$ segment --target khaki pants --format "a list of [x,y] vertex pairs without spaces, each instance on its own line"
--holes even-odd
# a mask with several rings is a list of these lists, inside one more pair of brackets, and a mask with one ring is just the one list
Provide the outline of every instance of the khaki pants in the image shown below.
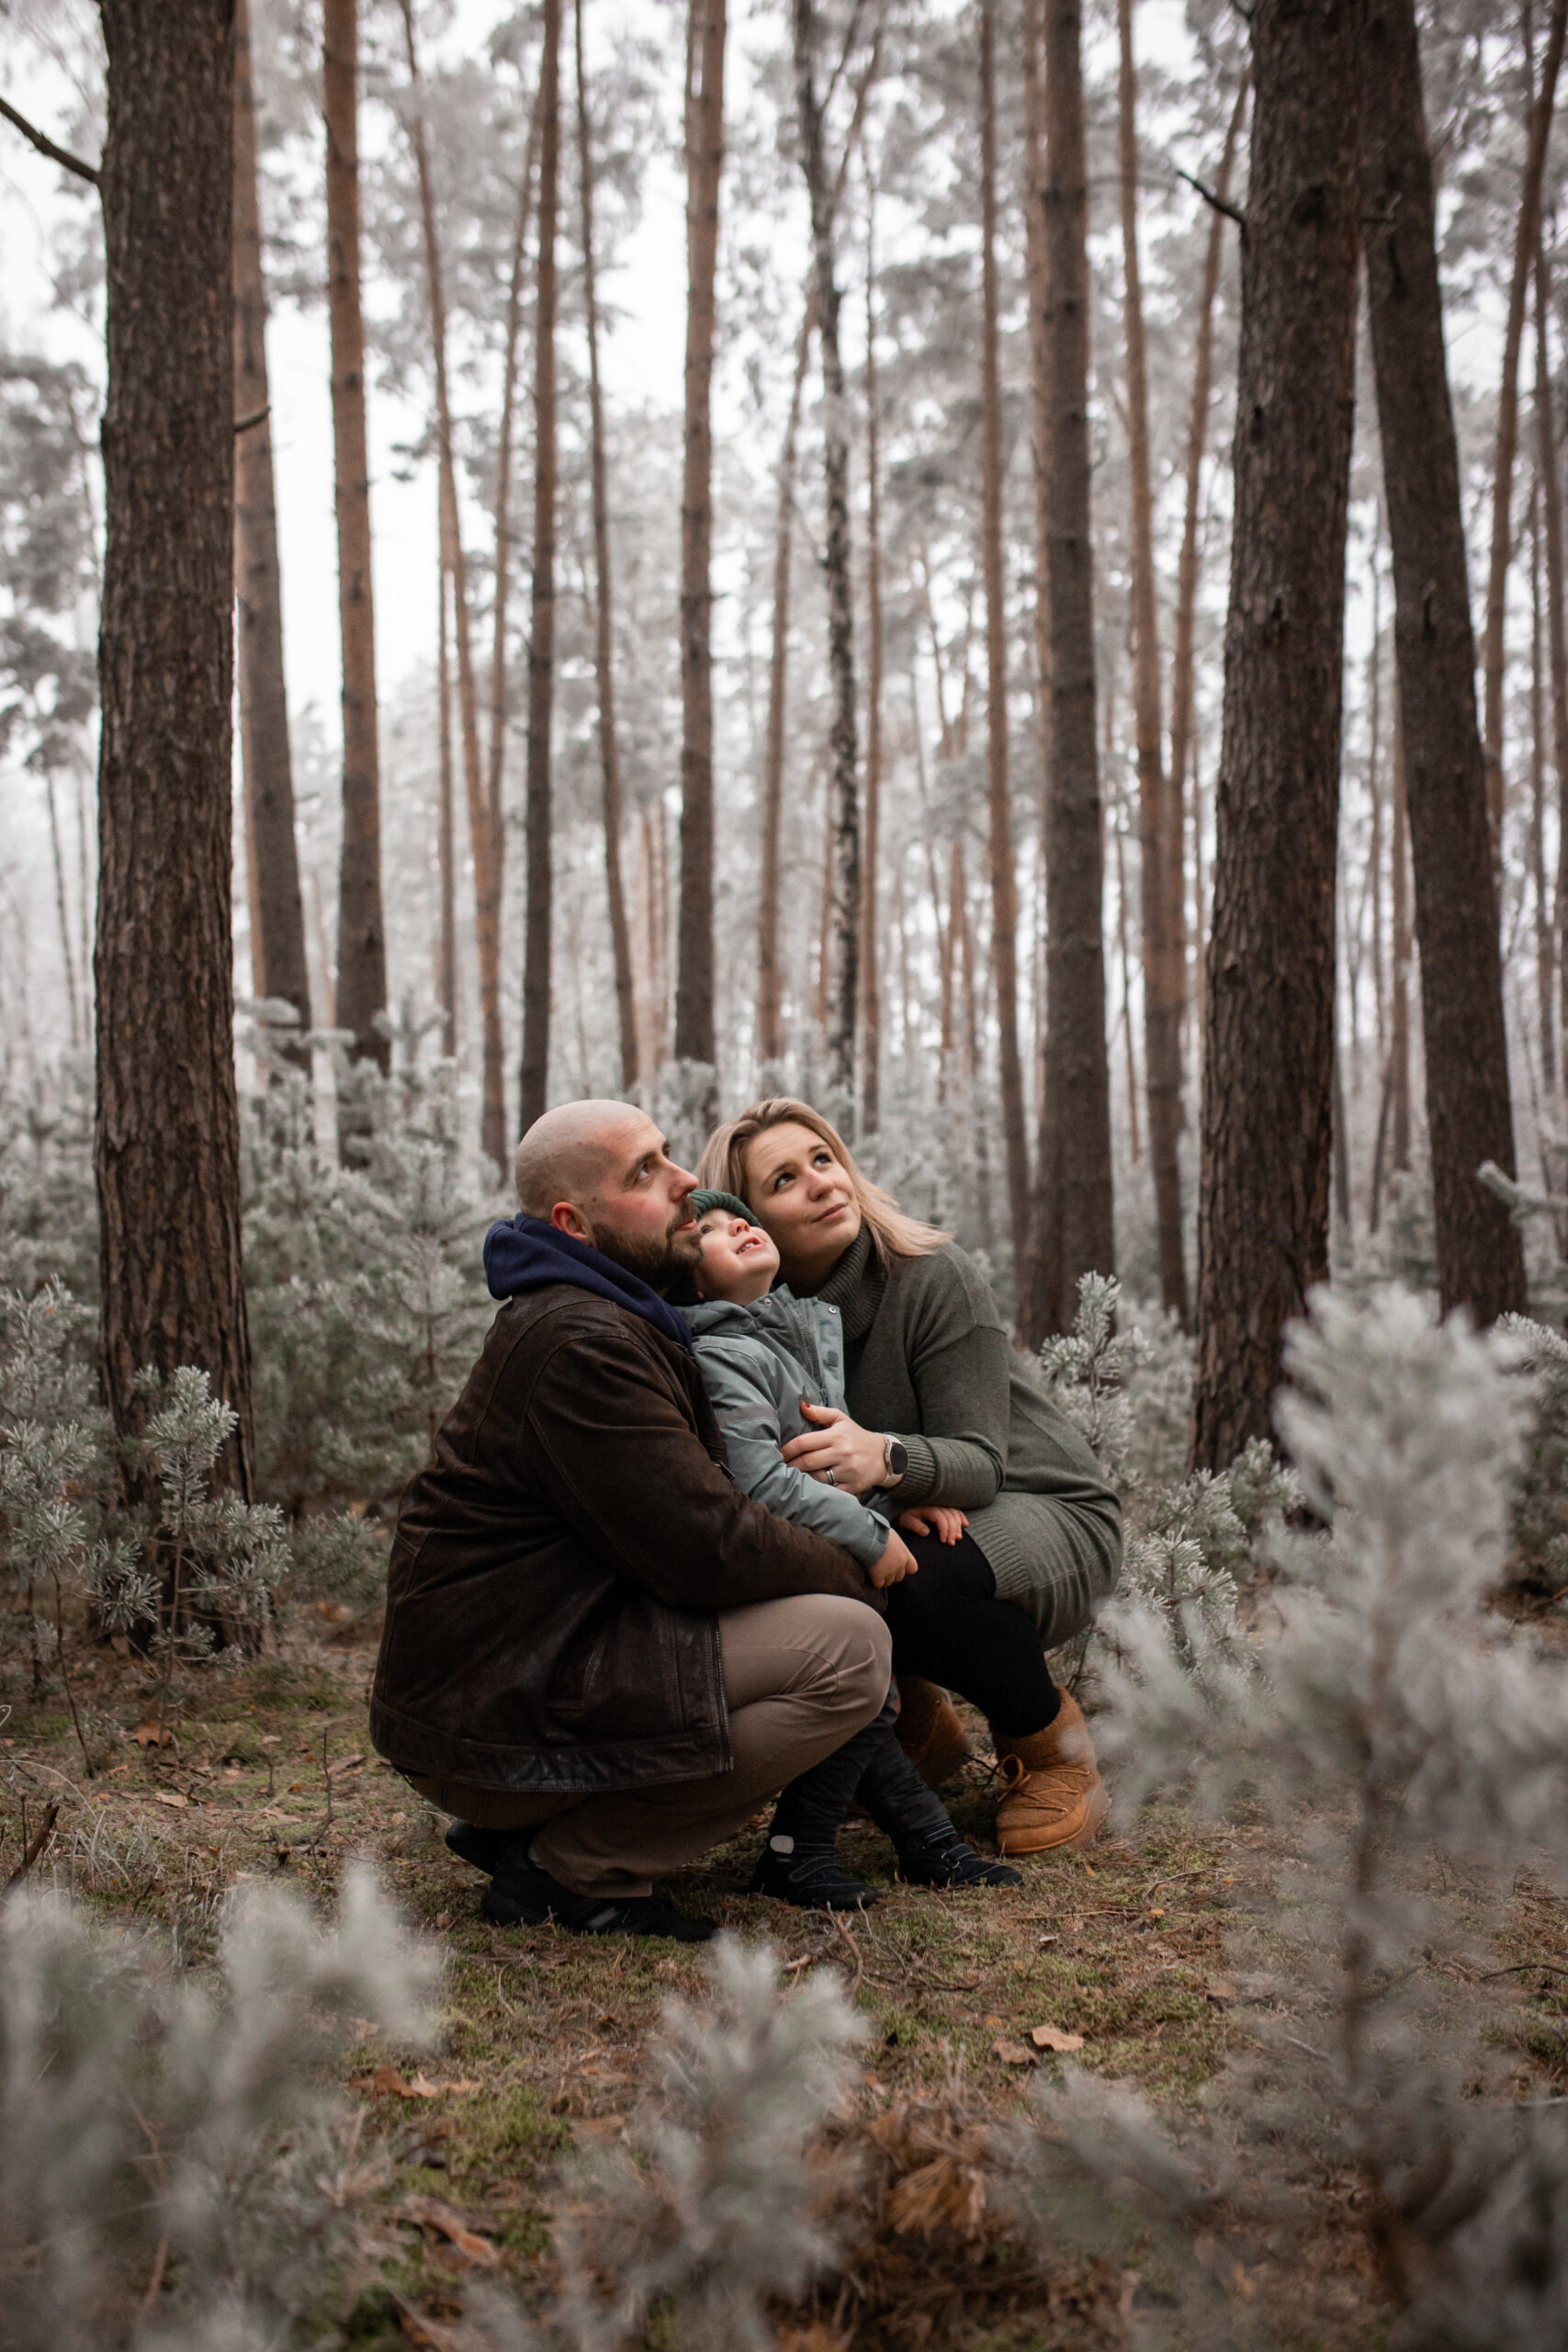
[[471,1789],[448,1781],[410,1775],[411,1786],[439,1808],[482,1828],[539,1828],[532,1851],[545,1869],[576,1893],[623,1899],[649,1893],[652,1881],[733,1836],[763,1801],[835,1750],[874,1718],[886,1701],[891,1674],[891,1641],[882,1618],[859,1600],[811,1594],[721,1612],[717,1618],[733,1770],[709,1778],[588,1795],[532,1795]]

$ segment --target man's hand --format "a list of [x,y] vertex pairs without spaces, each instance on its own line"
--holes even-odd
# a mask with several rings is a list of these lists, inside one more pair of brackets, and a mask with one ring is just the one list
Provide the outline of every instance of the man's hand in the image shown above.
[[919,1564],[897,1532],[890,1531],[886,1546],[878,1560],[870,1566],[867,1572],[874,1587],[885,1589],[901,1581],[907,1575],[918,1573]]
[[804,1417],[816,1425],[790,1442],[782,1449],[785,1462],[823,1483],[833,1485],[857,1495],[883,1482],[886,1452],[882,1435],[863,1430],[840,1408],[818,1406],[802,1397],[801,1409]]
[[954,1507],[925,1505],[909,1509],[899,1515],[897,1525],[919,1536],[934,1532],[945,1545],[956,1545],[968,1525],[967,1514]]

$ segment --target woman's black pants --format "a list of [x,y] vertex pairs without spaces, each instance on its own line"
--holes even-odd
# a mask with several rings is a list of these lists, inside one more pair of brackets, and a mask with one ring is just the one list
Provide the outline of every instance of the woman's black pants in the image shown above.
[[888,1591],[886,1617],[892,1636],[894,1674],[908,1673],[955,1691],[978,1708],[999,1735],[1018,1738],[1043,1729],[1054,1718],[1061,1702],[1047,1668],[1035,1625],[1016,1603],[998,1598],[992,1569],[973,1536],[965,1532],[955,1545],[944,1544],[934,1533],[920,1537],[900,1531],[919,1568]]

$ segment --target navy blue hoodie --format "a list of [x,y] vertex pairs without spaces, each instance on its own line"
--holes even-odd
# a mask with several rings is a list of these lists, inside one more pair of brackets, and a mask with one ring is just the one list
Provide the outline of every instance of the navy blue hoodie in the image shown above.
[[547,1222],[520,1212],[513,1220],[495,1223],[486,1235],[483,1256],[489,1289],[501,1301],[560,1282],[601,1295],[641,1317],[668,1339],[692,1352],[692,1337],[684,1321],[648,1283],[589,1245],[562,1233]]

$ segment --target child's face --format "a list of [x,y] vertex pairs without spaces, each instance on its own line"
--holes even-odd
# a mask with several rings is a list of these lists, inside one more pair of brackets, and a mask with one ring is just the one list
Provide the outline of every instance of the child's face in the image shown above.
[[730,1212],[715,1208],[699,1219],[695,1282],[701,1297],[747,1305],[766,1294],[780,1265],[777,1249],[764,1231]]

